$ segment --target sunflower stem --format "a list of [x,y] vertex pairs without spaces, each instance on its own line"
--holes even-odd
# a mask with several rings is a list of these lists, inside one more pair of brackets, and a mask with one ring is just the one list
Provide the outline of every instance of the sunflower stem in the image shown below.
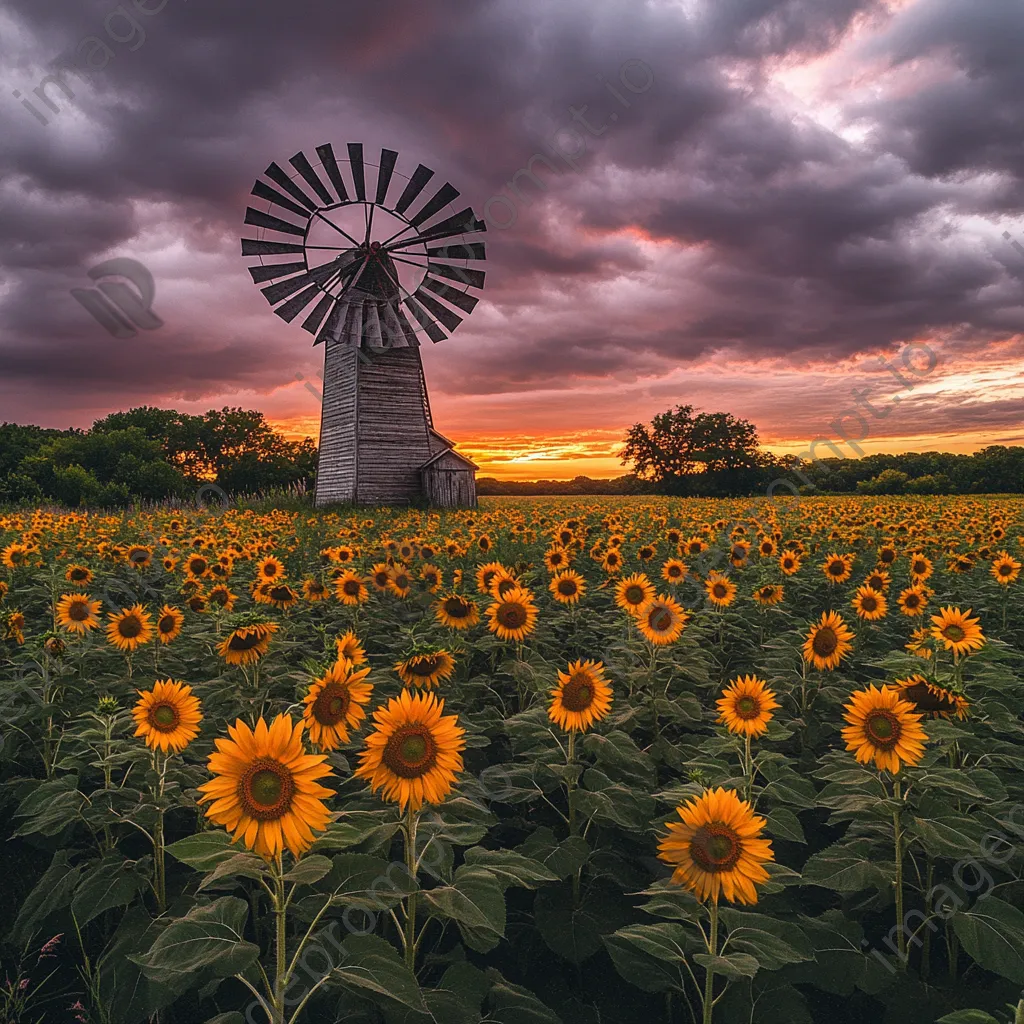
[[900,813],[901,789],[899,780],[893,779],[893,793],[897,806],[893,812],[895,859],[895,885],[896,925],[899,957],[901,962],[901,966],[905,968],[907,959],[907,942],[904,925],[903,876],[902,853],[902,839],[900,819]]
[[745,738],[745,752],[744,765],[746,777],[745,798],[749,804],[751,800],[753,781],[753,768],[751,744],[751,737],[748,733]]
[[[407,897],[404,950],[406,965],[410,971],[415,971],[416,942],[415,934],[417,903],[417,893],[413,892]],[[418,815],[413,809],[411,800],[407,806],[405,836],[405,844],[406,866],[411,882],[416,883],[416,840]]]
[[[703,1024],[711,1024],[714,1004],[713,994],[714,978],[714,970],[709,966],[706,971],[705,985],[703,999]],[[708,953],[712,957],[717,956],[718,938],[718,906],[717,901],[712,901],[709,906],[710,920],[710,935],[707,942]]]
[[276,956],[273,1001],[274,1018],[272,1024],[285,1024],[285,1006],[284,995],[287,988],[286,941],[286,914],[287,904],[281,852],[278,852],[271,866],[274,882],[274,898],[273,902],[276,928],[275,952]]

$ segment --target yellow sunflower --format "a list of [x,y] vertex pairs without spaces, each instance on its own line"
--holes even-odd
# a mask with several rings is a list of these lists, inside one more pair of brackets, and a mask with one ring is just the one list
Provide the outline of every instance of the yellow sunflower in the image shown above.
[[385,800],[397,803],[403,812],[408,804],[412,811],[418,811],[425,802],[439,804],[450,794],[458,772],[463,770],[461,751],[465,748],[464,729],[458,726],[456,716],[443,716],[444,702],[431,693],[416,693],[404,688],[399,696],[374,712],[375,727],[366,739],[366,745],[354,774],[368,781],[372,792],[380,792]]
[[564,604],[577,604],[587,589],[583,576],[573,570],[567,569],[554,574],[549,584],[549,589],[557,602]]
[[990,573],[999,585],[1007,586],[1018,578],[1022,567],[1022,563],[1013,558],[1005,550],[998,553],[990,569]]
[[914,713],[913,704],[901,699],[898,689],[886,687],[880,688],[871,685],[867,689],[853,693],[850,704],[843,705],[846,711],[844,719],[850,724],[841,730],[847,750],[854,753],[858,763],[867,764],[873,761],[878,769],[898,773],[903,762],[912,767],[922,759],[927,736],[920,723],[922,715]]
[[99,600],[91,600],[88,594],[75,595],[65,594],[61,598],[56,607],[57,618],[60,625],[69,632],[77,633],[83,636],[87,631],[97,628],[100,623],[100,612],[103,603]]
[[366,681],[370,667],[355,669],[351,662],[339,660],[322,676],[315,680],[304,700],[303,718],[309,739],[323,751],[330,751],[350,741],[349,729],[356,730],[365,716],[364,708],[371,696],[373,685]]
[[955,715],[959,719],[966,720],[969,709],[969,703],[965,697],[950,689],[931,683],[922,675],[916,673],[904,679],[896,679],[894,687],[902,700],[911,703],[915,711],[927,717],[948,719]]
[[441,649],[412,655],[395,664],[394,668],[404,685],[429,689],[451,677],[455,668],[455,660],[447,650]]
[[567,672],[558,671],[558,684],[551,692],[552,699],[548,711],[549,719],[566,732],[586,731],[608,714],[612,701],[612,689],[605,675],[605,671],[602,661],[579,660],[569,663]]
[[622,579],[616,584],[614,593],[615,603],[618,607],[632,614],[636,615],[642,607],[654,598],[656,592],[654,586],[644,573],[635,573]]
[[737,591],[736,585],[724,575],[712,570],[705,582],[705,590],[708,601],[715,606],[721,608],[727,607],[734,601]]
[[786,575],[792,575],[799,571],[801,564],[800,559],[793,553],[786,552],[781,555],[779,559],[779,565],[782,571]]
[[349,630],[335,638],[336,652],[339,659],[343,659],[354,665],[365,664],[368,660],[363,646],[353,630]]
[[663,646],[675,642],[681,634],[689,618],[688,614],[678,602],[668,595],[660,595],[643,605],[636,616],[638,629],[649,642],[657,646]]
[[911,579],[913,583],[922,583],[932,575],[933,571],[933,563],[921,553],[911,554],[908,567]]
[[851,577],[854,558],[852,554],[841,555],[836,553],[831,553],[821,567],[823,573],[830,582],[836,584],[844,582]]
[[345,570],[334,581],[335,596],[343,605],[355,607],[365,603],[369,600],[369,593],[361,575],[353,570]]
[[479,613],[475,604],[460,595],[453,593],[435,603],[435,616],[440,624],[446,627],[459,630],[469,628],[479,623]]
[[184,624],[184,614],[180,609],[165,604],[160,610],[157,618],[156,629],[158,639],[161,644],[167,644],[173,641],[180,635]]
[[[310,603],[315,603],[325,600],[329,595],[328,587],[318,578],[308,578],[303,581],[302,586],[303,598]],[[211,600],[213,596],[213,592],[211,590]]]
[[233,834],[233,843],[242,840],[247,847],[268,860],[278,858],[286,846],[297,858],[314,842],[314,831],[325,830],[331,816],[323,800],[332,796],[332,791],[317,781],[333,774],[324,755],[308,755],[302,745],[303,723],[293,723],[290,717],[282,714],[277,716],[269,727],[261,716],[254,731],[241,719],[228,728],[229,737],[215,740],[217,750],[209,756],[208,767],[214,778],[197,788],[203,793],[199,804],[210,802],[205,815]]
[[677,585],[684,580],[688,572],[688,568],[684,562],[676,558],[670,558],[663,564],[661,572],[662,578],[671,585]]
[[529,591],[517,587],[509,592],[501,599],[489,606],[487,610],[489,630],[497,635],[499,639],[506,641],[522,641],[532,632],[536,624],[538,612]]
[[268,581],[275,582],[279,580],[284,579],[287,574],[284,565],[279,559],[274,556],[268,556],[257,563],[256,570],[257,581],[264,582]]
[[827,612],[822,614],[821,619],[812,625],[803,647],[803,656],[805,661],[820,670],[828,670],[837,668],[842,659],[852,648],[853,634],[837,612]]
[[884,618],[888,609],[887,600],[883,594],[865,585],[858,588],[851,602],[856,614],[861,618],[868,621],[875,621]]
[[77,564],[73,564],[66,569],[65,576],[66,581],[79,586],[87,586],[94,580],[94,574],[88,567]]
[[720,715],[719,721],[725,724],[730,732],[747,737],[756,737],[765,733],[773,716],[772,711],[781,706],[775,699],[775,694],[764,681],[752,675],[736,677],[723,691],[723,696],[716,701]]
[[106,630],[106,635],[109,642],[123,652],[133,653],[137,648],[150,642],[153,637],[152,619],[141,604],[137,604],[128,609],[123,609],[118,613],[112,613],[108,616],[110,620]]
[[916,617],[922,615],[928,603],[928,596],[924,586],[914,585],[903,590],[899,595],[898,602],[901,613],[909,617]]
[[178,680],[155,681],[151,691],[138,691],[139,699],[132,712],[137,727],[134,736],[143,738],[148,748],[165,753],[180,753],[194,739],[199,735],[199,724],[203,719],[199,698],[193,695],[191,687]]
[[978,618],[970,618],[972,608],[963,613],[959,608],[946,607],[940,609],[938,615],[931,616],[932,627],[931,632],[932,637],[943,644],[944,648],[958,656],[981,648],[985,642],[985,638],[980,627]]
[[692,891],[699,900],[718,902],[720,894],[733,903],[757,904],[756,884],[767,881],[769,875],[763,864],[775,860],[770,841],[760,837],[767,820],[755,815],[751,806],[733,791],[719,788],[707,791],[675,809],[681,821],[665,822],[669,834],[659,842],[659,858],[674,867],[672,881]]

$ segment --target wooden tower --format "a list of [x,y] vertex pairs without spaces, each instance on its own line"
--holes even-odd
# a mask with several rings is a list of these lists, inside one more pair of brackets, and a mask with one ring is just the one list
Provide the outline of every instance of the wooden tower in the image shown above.
[[[408,179],[396,171],[397,153],[384,149],[378,165],[364,163],[361,144],[348,144],[348,161],[338,161],[331,145],[317,147],[318,165],[300,153],[291,158],[292,174],[272,162],[251,191],[268,205],[266,211],[248,207],[245,223],[259,229],[256,238],[242,238],[242,255],[260,258],[249,270],[255,283],[273,282],[261,290],[278,315],[289,322],[305,312],[301,326],[326,348],[316,505],[344,502],[373,505],[425,502],[447,506],[476,505],[475,464],[454,450],[454,444],[434,429],[420,351],[423,336],[437,343],[454,331],[479,300],[468,291],[483,288],[485,274],[469,264],[486,259],[483,242],[463,240],[486,230],[469,207],[455,213],[451,204],[460,193],[447,183],[426,199],[421,198],[434,172],[420,164]],[[367,191],[367,167],[377,170],[372,199]],[[392,207],[387,197],[405,183]]]

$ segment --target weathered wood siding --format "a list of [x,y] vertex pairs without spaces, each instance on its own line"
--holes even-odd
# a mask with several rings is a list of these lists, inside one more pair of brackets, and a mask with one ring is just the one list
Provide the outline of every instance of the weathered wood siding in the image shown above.
[[420,469],[431,456],[427,416],[424,400],[422,368],[418,347],[366,352],[367,360],[358,362],[357,450],[356,501],[363,504],[403,503],[421,499],[423,495]]
[[350,346],[329,341],[325,346],[324,382],[319,451],[319,458],[315,497],[316,506],[334,502],[353,502],[356,494],[357,450],[356,440],[358,361],[356,350]]
[[475,480],[475,470],[466,464],[464,460],[455,453],[450,451],[432,463],[422,471],[423,486],[425,497],[431,505],[448,508],[475,507],[477,503]]

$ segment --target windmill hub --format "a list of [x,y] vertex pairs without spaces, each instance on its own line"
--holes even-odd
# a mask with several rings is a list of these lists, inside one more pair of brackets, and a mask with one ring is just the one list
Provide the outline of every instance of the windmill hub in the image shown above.
[[[302,327],[325,347],[324,387],[316,504],[339,502],[382,504],[424,500],[444,506],[476,505],[474,464],[454,450],[454,444],[434,429],[419,349],[423,335],[435,344],[450,335],[479,301],[470,291],[483,288],[485,273],[472,265],[485,259],[484,243],[464,240],[487,230],[469,206],[457,212],[452,205],[460,193],[448,182],[429,195],[433,171],[420,164],[408,178],[396,170],[398,153],[384,148],[378,164],[364,160],[362,144],[348,143],[348,160],[339,160],[331,143],[316,148],[317,163],[301,152],[290,158],[291,172],[272,162],[251,190],[267,209],[247,208],[245,223],[257,229],[256,237],[242,238],[242,255],[259,259],[248,270],[279,317],[290,323],[303,313]],[[377,171],[375,184],[368,182],[368,168]]]

